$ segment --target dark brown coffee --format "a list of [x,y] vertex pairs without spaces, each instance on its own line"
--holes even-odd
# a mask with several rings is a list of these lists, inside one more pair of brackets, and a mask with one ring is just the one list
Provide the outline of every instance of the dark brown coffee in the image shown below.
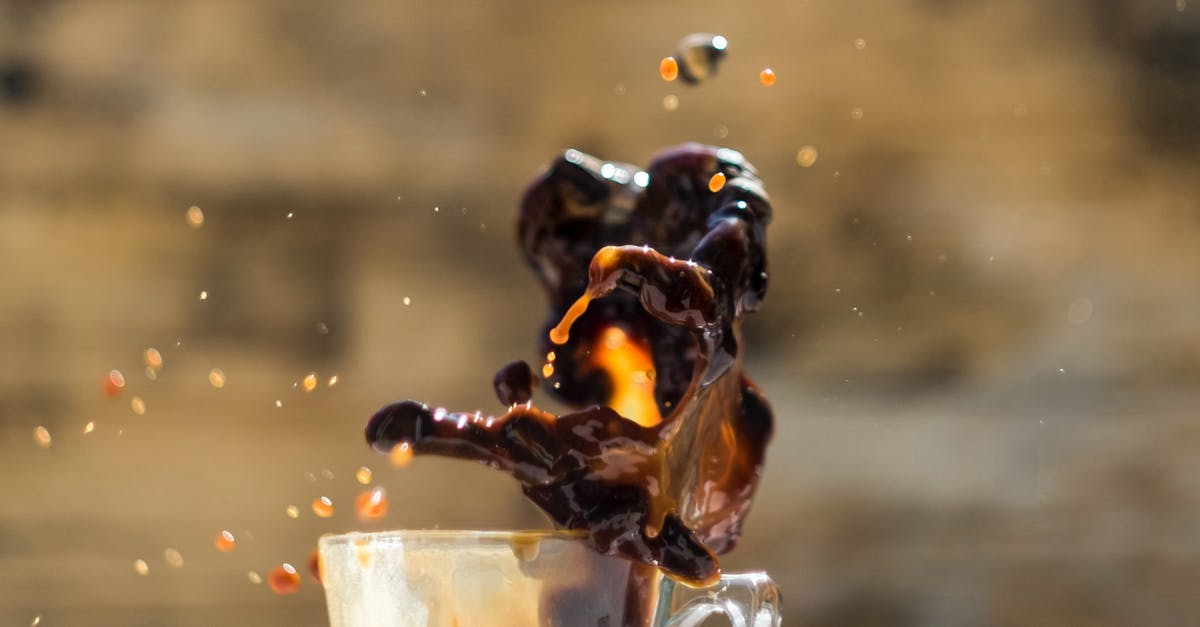
[[[409,400],[387,405],[371,418],[365,430],[368,442],[383,454],[404,443],[418,453],[472,459],[514,475],[525,494],[561,528],[581,530],[594,550],[657,566],[669,575],[695,585],[712,583],[721,575],[716,555],[734,548],[760,476],[773,421],[768,403],[742,371],[737,323],[759,306],[767,287],[765,230],[773,211],[755,170],[737,151],[689,143],[660,153],[645,171],[568,150],[532,183],[522,199],[518,235],[525,259],[538,275],[550,300],[540,348],[546,359],[540,370],[546,391],[581,410],[558,416],[537,409],[531,401],[535,375],[524,361],[506,365],[493,379],[497,397],[509,409],[500,416],[451,412]],[[716,173],[724,174],[726,184],[711,192],[708,184]]]

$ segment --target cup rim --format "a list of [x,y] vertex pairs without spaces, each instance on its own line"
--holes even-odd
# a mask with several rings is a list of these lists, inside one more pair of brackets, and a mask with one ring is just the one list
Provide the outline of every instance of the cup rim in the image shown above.
[[447,542],[470,544],[503,544],[538,542],[549,540],[577,541],[586,538],[584,531],[563,529],[488,530],[470,529],[393,529],[377,531],[353,531],[337,533],[327,533],[320,536],[318,543],[320,547],[360,542],[370,544],[383,542],[416,543]]

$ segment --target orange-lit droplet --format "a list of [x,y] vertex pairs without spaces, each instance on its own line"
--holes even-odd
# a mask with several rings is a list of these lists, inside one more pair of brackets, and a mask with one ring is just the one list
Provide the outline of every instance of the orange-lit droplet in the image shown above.
[[363,492],[356,498],[355,505],[355,512],[359,520],[364,521],[377,520],[386,515],[388,508],[388,502],[385,490],[382,486],[377,486],[372,489]]
[[307,561],[308,570],[310,575],[317,584],[323,584],[323,565],[318,549],[313,549],[310,554]]
[[721,172],[717,172],[709,179],[708,186],[709,190],[714,193],[719,192],[725,186],[726,180],[725,174]]
[[816,163],[818,156],[818,152],[815,146],[807,145],[799,149],[796,156],[796,160],[798,165],[805,168],[811,167]]
[[373,473],[369,467],[362,466],[355,473],[356,480],[363,485],[367,485],[371,483],[373,477]]
[[51,433],[43,426],[37,426],[33,431],[33,437],[36,444],[41,448],[45,449],[50,448],[52,441]]
[[149,566],[147,562],[141,559],[134,560],[134,568],[135,572],[139,575],[144,576],[148,575],[149,571]]
[[213,368],[208,375],[208,381],[213,387],[218,389],[223,388],[226,382],[226,374],[219,368]]
[[236,546],[236,540],[233,534],[227,530],[223,530],[214,538],[214,545],[218,551],[226,553],[233,551]]
[[316,373],[310,373],[304,377],[302,382],[303,388],[305,392],[312,392],[317,386],[318,381]]
[[759,79],[761,84],[766,87],[772,87],[776,82],[776,73],[769,67],[764,69],[760,72]]
[[550,378],[554,373],[555,369],[552,363],[547,362],[543,366],[541,371],[544,378]]
[[163,364],[163,359],[161,353],[156,348],[150,347],[145,350],[143,354],[144,362],[147,367],[155,369],[161,368]]
[[185,216],[189,226],[195,229],[202,228],[204,221],[204,216],[200,207],[196,206],[192,206],[187,209]]
[[331,518],[334,514],[334,508],[331,499],[325,496],[323,496],[316,499],[312,502],[312,510],[315,515],[322,518]]
[[389,453],[389,459],[393,467],[398,468],[402,468],[408,466],[412,461],[414,454],[410,443],[406,441],[402,441],[394,446]]
[[140,396],[136,396],[131,399],[130,405],[133,412],[138,415],[143,415],[146,411],[146,405],[144,400]]
[[674,81],[678,77],[679,71],[679,67],[675,57],[669,56],[661,60],[659,68],[661,78],[665,81]]
[[105,395],[112,398],[119,397],[125,386],[125,379],[122,373],[118,370],[114,369],[106,376],[102,383],[102,388]]
[[267,580],[268,585],[273,592],[280,595],[287,595],[296,593],[300,586],[301,578],[294,567],[290,564],[284,563],[272,570],[269,574]]

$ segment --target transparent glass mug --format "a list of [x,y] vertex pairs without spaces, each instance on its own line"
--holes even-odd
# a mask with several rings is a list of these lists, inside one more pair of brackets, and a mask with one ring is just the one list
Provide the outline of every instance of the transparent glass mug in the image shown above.
[[[577,533],[552,531],[464,531],[412,530],[322,536],[318,545],[331,627],[453,627],[526,626],[682,627],[727,624],[737,627],[777,627],[780,623],[780,596],[774,583],[763,573],[729,574],[709,588],[691,588],[660,575],[658,569],[590,551]],[[705,621],[714,616],[723,616],[726,623]]]

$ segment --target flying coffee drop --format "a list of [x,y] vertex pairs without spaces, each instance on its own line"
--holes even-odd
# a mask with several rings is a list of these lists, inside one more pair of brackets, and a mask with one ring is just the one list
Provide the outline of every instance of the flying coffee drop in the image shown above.
[[679,67],[679,78],[686,83],[694,85],[710,78],[715,75],[719,64],[724,58],[728,44],[727,40],[724,36],[710,33],[693,33],[682,38],[677,45],[678,49],[675,57]]
[[280,595],[284,595],[293,594],[298,591],[301,582],[301,578],[294,567],[291,564],[283,563],[271,571],[267,578],[268,585],[273,592]]

